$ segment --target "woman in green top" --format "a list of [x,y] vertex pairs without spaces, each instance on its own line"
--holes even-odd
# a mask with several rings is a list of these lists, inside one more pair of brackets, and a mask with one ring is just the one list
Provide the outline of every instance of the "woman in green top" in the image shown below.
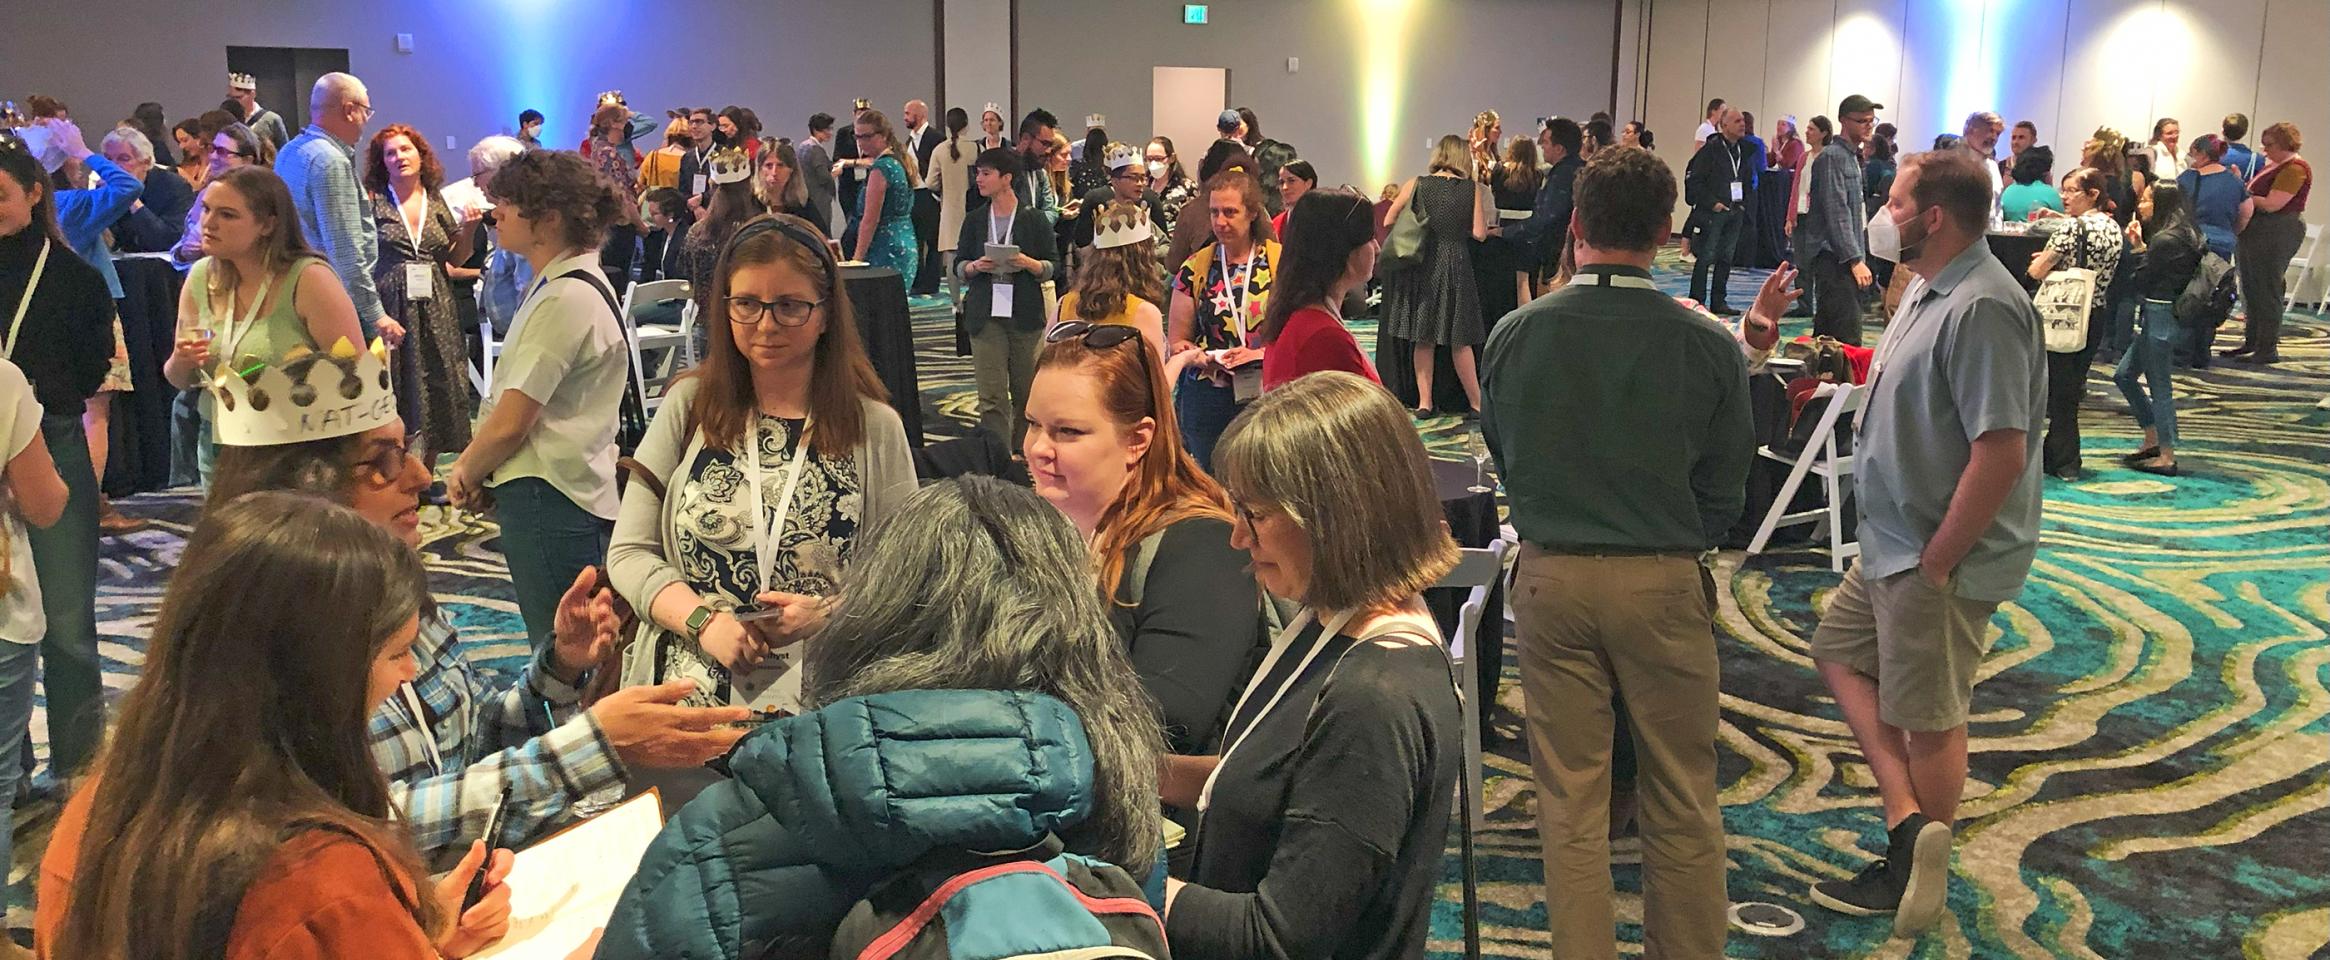
[[[361,345],[363,338],[355,308],[335,272],[305,242],[289,189],[273,170],[255,165],[226,170],[203,188],[200,227],[206,257],[195,264],[181,292],[175,350],[164,366],[165,377],[181,390],[224,373],[278,362],[298,348],[321,351],[342,340]],[[207,485],[215,454],[210,438],[210,396],[203,396],[204,435],[197,447],[199,475]]]
[[2005,220],[2017,222],[2028,221],[2036,208],[2044,207],[2057,213],[2065,212],[2057,189],[2048,183],[2054,159],[2051,149],[2045,146],[2031,146],[2017,156],[2011,172],[2013,183],[2005,188],[2001,197],[2001,209]]

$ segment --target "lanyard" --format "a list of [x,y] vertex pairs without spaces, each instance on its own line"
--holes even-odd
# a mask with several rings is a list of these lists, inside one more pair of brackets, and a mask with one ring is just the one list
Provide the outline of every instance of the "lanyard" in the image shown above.
[[1219,256],[1217,251],[1216,264],[1222,271],[1224,295],[1227,300],[1237,340],[1236,347],[1247,347],[1246,310],[1251,298],[1249,287],[1252,281],[1254,259],[1259,252],[1258,248],[1250,248],[1243,269],[1243,282],[1234,283],[1226,258]]
[[428,715],[413,683],[409,681],[399,686],[400,692],[407,708],[412,713],[414,722],[426,751],[434,774],[443,774],[443,758],[433,730],[429,726]]
[[[1243,730],[1224,749],[1202,789],[1198,804],[1200,812],[1208,809],[1216,781],[1231,756],[1279,703],[1308,670],[1319,654],[1355,615],[1357,611],[1343,611],[1326,620],[1321,627],[1320,642],[1313,646],[1273,692]],[[1306,608],[1275,637],[1263,662],[1259,665],[1233,709],[1231,717],[1239,716],[1300,633],[1316,617],[1313,610]]]
[[[1919,309],[1930,286],[1925,277],[1916,277],[1905,291],[1897,316],[1888,325],[1879,345],[1874,351],[1867,380],[1860,390],[1873,390],[1878,384],[1893,354],[1912,328],[1912,320],[1922,315]],[[1854,429],[1860,432],[1874,406],[1874,402],[1864,402],[1856,413],[1853,423]],[[1873,393],[1869,399],[1875,400]]]
[[[227,324],[226,330],[220,332],[220,350],[213,358],[232,365],[241,342],[255,328],[260,308],[265,302],[267,293],[276,280],[272,274],[264,278],[257,295],[242,313],[238,322],[236,315],[235,298],[240,291],[229,290]],[[207,314],[209,308],[209,299],[206,295],[204,299],[204,309]]]
[[1579,272],[1571,278],[1570,283],[1574,285],[1605,286],[1614,288],[1656,290],[1656,285],[1649,277],[1593,272]]
[[1011,243],[1013,236],[1013,229],[1016,224],[1016,205],[1009,215],[1001,221],[1002,226],[999,234],[996,224],[998,224],[991,211],[988,218],[988,243],[998,245]]
[[1736,143],[1727,142],[1724,147],[1731,163],[1733,181],[1743,181],[1741,166],[1743,162],[1743,152]]
[[812,456],[810,444],[814,424],[806,420],[795,446],[795,453],[788,465],[772,520],[765,520],[761,493],[760,448],[758,423],[746,441],[746,485],[751,511],[750,524],[755,533],[756,565],[762,592],[775,589],[770,582],[785,523],[805,464]]
[[29,309],[29,305],[45,271],[45,266],[53,243],[44,237],[41,249],[13,317],[2,352],[11,359],[21,326]]
[[407,228],[409,240],[416,254],[420,253],[422,240],[422,230],[427,214],[427,204],[425,198],[420,217],[408,219],[397,192],[392,186],[388,192],[392,204],[396,209],[400,221]]

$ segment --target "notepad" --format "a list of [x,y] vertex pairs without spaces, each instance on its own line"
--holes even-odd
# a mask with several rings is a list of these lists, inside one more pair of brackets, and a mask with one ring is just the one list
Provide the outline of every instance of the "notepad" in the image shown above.
[[606,925],[646,850],[664,826],[664,814],[659,795],[651,791],[627,801],[594,818],[574,825],[518,853],[508,878],[512,896],[511,928],[502,940],[472,956],[477,960],[564,960]]

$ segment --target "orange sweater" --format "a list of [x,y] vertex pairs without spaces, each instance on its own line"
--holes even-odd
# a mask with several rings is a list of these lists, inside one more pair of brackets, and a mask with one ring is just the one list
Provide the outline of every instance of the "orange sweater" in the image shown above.
[[[438,959],[439,955],[391,886],[393,880],[369,848],[344,834],[313,829],[288,840],[246,890],[229,937],[226,960],[300,960],[355,957]],[[66,912],[91,804],[91,789],[84,788],[63,810],[41,865],[36,898],[35,956],[47,960]]]

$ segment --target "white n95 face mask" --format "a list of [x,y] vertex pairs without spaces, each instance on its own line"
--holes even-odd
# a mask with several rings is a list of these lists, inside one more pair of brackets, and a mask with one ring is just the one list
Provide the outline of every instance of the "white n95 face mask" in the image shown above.
[[1914,247],[1923,243],[1926,238],[1922,236],[1912,243],[1904,240],[1900,224],[1893,220],[1887,210],[1881,208],[1871,218],[1866,227],[1867,256],[1898,264],[1915,255]]
[[1157,161],[1153,160],[1146,163],[1146,168],[1151,178],[1164,176],[1168,168],[1167,164],[1163,161]]

